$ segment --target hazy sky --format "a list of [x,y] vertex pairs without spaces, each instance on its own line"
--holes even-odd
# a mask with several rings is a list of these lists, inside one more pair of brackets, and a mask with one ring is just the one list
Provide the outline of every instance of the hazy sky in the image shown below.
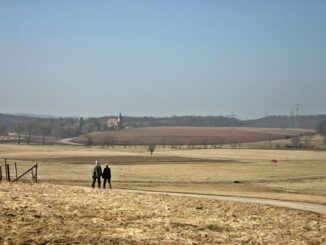
[[185,115],[228,115],[232,111],[242,118],[263,117],[266,111],[270,114],[288,114],[295,109],[295,103],[302,103],[302,114],[326,114],[326,1],[275,0],[271,1],[191,0],[105,1],[78,0],[32,1],[0,0],[0,112],[10,113],[25,112],[57,115],[96,116],[116,114],[158,116]]

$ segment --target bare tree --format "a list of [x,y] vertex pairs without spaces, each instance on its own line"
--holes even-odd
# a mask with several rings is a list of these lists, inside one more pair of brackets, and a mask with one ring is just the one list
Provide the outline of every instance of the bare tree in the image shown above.
[[45,145],[45,140],[46,136],[50,135],[51,134],[52,128],[51,123],[47,121],[46,121],[39,124],[42,135],[42,144]]
[[301,140],[299,136],[294,136],[296,137],[292,137],[291,142],[292,143],[292,147],[297,148],[299,148],[301,145]]
[[314,136],[310,133],[306,133],[302,136],[303,142],[304,147],[309,148],[313,146],[312,144],[311,146],[312,136]]
[[326,142],[326,121],[320,121],[318,124],[316,129],[318,134],[319,134],[323,137],[324,141],[325,144]]
[[204,149],[207,149],[208,142],[208,138],[206,137],[201,139],[201,144],[203,145]]
[[219,148],[223,148],[224,139],[222,137],[218,137],[217,142],[219,146]]
[[82,116],[79,121],[79,134],[82,135],[83,133],[84,120]]
[[0,123],[0,131],[2,134],[2,142],[1,140],[2,144],[4,144],[5,136],[5,129],[6,129],[5,125]]
[[151,155],[152,155],[155,150],[156,146],[157,145],[151,144],[148,146],[148,150],[150,151]]
[[17,135],[18,135],[18,139],[17,144],[20,144],[21,142],[21,133],[23,128],[23,124],[21,122],[17,122],[14,126],[14,129]]
[[28,144],[29,146],[31,142],[31,140],[32,130],[35,125],[34,122],[30,121],[26,123],[26,127],[28,138],[27,142]]

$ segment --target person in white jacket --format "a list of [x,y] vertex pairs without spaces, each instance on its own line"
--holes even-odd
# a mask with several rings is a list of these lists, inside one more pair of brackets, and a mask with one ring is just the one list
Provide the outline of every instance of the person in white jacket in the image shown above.
[[98,188],[101,188],[101,183],[102,169],[100,164],[99,161],[96,161],[95,163],[95,167],[93,168],[92,175],[93,180],[92,185],[93,189],[95,187],[96,179],[98,182]]

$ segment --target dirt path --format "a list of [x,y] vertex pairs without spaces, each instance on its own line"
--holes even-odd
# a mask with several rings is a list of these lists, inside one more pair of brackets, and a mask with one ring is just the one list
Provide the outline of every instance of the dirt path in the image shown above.
[[82,146],[82,144],[76,143],[71,141],[75,138],[64,138],[66,139],[62,139],[58,141],[57,142],[57,143],[67,145]]
[[296,209],[313,212],[321,214],[326,214],[326,205],[317,204],[301,202],[286,201],[269,199],[254,198],[248,197],[224,196],[212,195],[198,194],[182,193],[168,192],[148,191],[120,189],[114,189],[114,191],[121,192],[129,192],[146,194],[165,195],[173,196],[190,197],[196,198],[216,200],[229,201],[252,203],[267,205],[282,207]]

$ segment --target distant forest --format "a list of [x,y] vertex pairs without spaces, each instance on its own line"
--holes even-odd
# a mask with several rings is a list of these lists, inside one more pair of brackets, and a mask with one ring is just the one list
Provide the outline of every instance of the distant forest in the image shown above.
[[[110,116],[95,118],[88,118],[64,117],[60,118],[48,117],[49,118],[23,115],[0,114],[0,139],[13,133],[15,136],[15,141],[19,136],[19,141],[21,136],[29,143],[31,136],[38,136],[41,141],[48,137],[61,138],[69,138],[85,134],[96,131],[103,131],[110,130],[107,125],[107,121]],[[123,116],[123,128],[171,126],[206,127],[228,127],[232,126],[241,127],[290,128],[295,128],[298,124],[300,128],[311,129],[316,129],[319,122],[326,121],[326,115],[308,115],[304,116],[294,117],[286,116],[270,116],[253,120],[240,120],[233,118],[221,116],[184,116],[162,117],[137,117]]]

